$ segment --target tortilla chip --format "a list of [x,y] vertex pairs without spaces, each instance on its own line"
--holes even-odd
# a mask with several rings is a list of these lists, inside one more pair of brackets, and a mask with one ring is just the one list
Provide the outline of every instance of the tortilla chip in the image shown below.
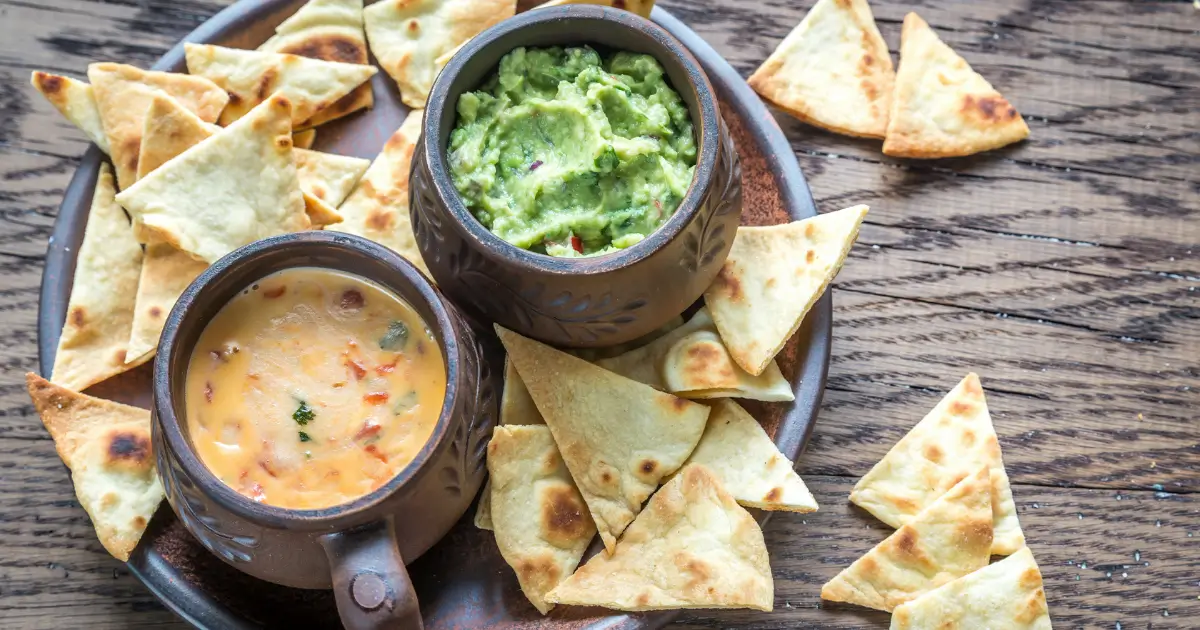
[[292,103],[291,122],[296,129],[312,126],[314,116],[329,110],[357,87],[368,81],[377,71],[374,66],[333,62],[280,53],[242,50],[219,46],[187,43],[184,48],[189,73],[208,78],[229,93],[229,104],[221,114],[220,125],[228,125],[242,117],[273,95],[283,95]]
[[93,88],[117,177],[118,189],[123,190],[135,183],[146,115],[154,97],[165,93],[206,122],[215,122],[230,98],[225,91],[205,78],[174,73],[147,71],[128,65],[111,63],[94,63],[88,67],[88,76]]
[[723,488],[715,475],[703,466],[690,464],[652,496],[646,508],[627,529],[613,555],[598,554],[545,597],[551,603],[596,606],[631,611],[708,608],[748,608],[770,612],[773,605],[773,580],[762,531],[751,515]]
[[153,238],[146,244],[134,308],[132,331],[129,341],[128,362],[133,363],[144,362],[154,355],[167,317],[181,294],[208,266],[169,244]]
[[727,350],[716,335],[716,328],[708,309],[704,306],[687,323],[659,334],[651,342],[614,357],[594,360],[597,365],[626,377],[684,398],[695,399],[734,397],[773,401],[795,400],[790,385],[783,376],[773,359],[761,375],[753,377],[731,361]]
[[487,28],[515,14],[516,0],[382,0],[364,9],[365,28],[370,47],[382,68],[395,80],[405,104],[413,108],[424,108],[439,67],[435,64],[438,58]]
[[164,495],[156,471],[151,445],[150,411],[95,398],[64,389],[29,372],[26,376],[28,390],[34,405],[55,442],[56,449],[71,471],[77,497],[89,516],[101,542],[107,551],[121,561],[127,561]]
[[277,94],[241,120],[171,160],[117,196],[117,200],[144,226],[147,234],[155,236],[205,262],[211,263],[239,247],[273,235],[307,229],[310,223],[304,211],[304,200],[298,181],[291,143],[290,105],[286,97]]
[[115,191],[111,167],[102,162],[78,259],[65,321],[56,351],[52,380],[66,388],[79,391],[133,367],[126,364],[139,270],[142,263],[142,249],[133,236],[132,228],[126,214],[114,200]]
[[807,123],[846,135],[877,138],[885,137],[895,74],[888,48],[876,26],[872,13],[866,0],[819,0],[800,23],[785,38],[778,47],[747,81],[754,90],[788,113]]
[[[506,359],[504,381],[499,420],[501,425],[544,425],[545,422],[511,361]],[[489,478],[477,506],[474,522],[475,526],[481,529],[492,530],[490,478]]]
[[588,4],[601,6],[621,8],[648,19],[655,4],[655,0],[625,0],[618,3],[617,0],[550,0],[533,8],[540,8],[569,5],[578,4]]
[[414,110],[409,113],[404,122],[389,139],[350,195],[338,209],[344,221],[330,229],[358,235],[390,248],[404,257],[428,275],[428,270],[417,247],[408,207],[409,196],[408,191],[411,159],[421,132],[423,110]]
[[905,18],[902,30],[900,60],[883,152],[891,156],[917,158],[938,158],[964,156],[998,148],[1025,139],[1029,134],[1028,126],[1015,108],[962,58],[943,42],[917,14],[909,13]]
[[487,461],[491,484],[491,499],[497,544],[506,562],[515,570],[523,592],[543,615],[554,606],[544,601],[544,595],[573,572],[596,532],[596,528],[554,442],[550,430],[543,426],[497,426],[488,448]]
[[[259,47],[260,51],[292,54],[319,60],[355,64],[369,64],[368,53],[363,24],[363,0],[310,0],[275,29],[275,35]],[[365,83],[314,116],[308,124],[319,125],[373,105],[373,94],[369,83]]]
[[743,506],[775,511],[787,511],[805,513],[817,511],[818,505],[788,458],[782,454],[755,418],[734,401],[718,400],[712,406],[713,410],[702,438],[687,463],[704,465],[720,479],[725,489]]
[[981,466],[915,517],[823,586],[821,592],[822,599],[850,603],[888,611],[923,594],[988,565],[992,540],[991,495],[988,468]]
[[978,376],[971,372],[927,415],[884,456],[855,486],[849,499],[894,528],[913,521],[918,513],[978,466],[988,466],[991,472],[994,531],[992,555],[1008,555],[1025,545],[1007,474],[1003,465],[1000,448]]
[[297,131],[293,133],[293,147],[296,149],[309,149],[314,145],[316,134],[316,128],[311,128],[301,131]]
[[639,512],[644,502],[664,478],[676,471],[692,452],[701,437],[710,411],[707,407],[658,391],[496,325],[497,333],[556,441],[598,527],[607,550],[612,554],[618,536]]
[[69,121],[77,127],[106,154],[110,153],[109,143],[104,131],[92,86],[87,83],[64,76],[34,71],[31,78],[31,84]]
[[891,630],[931,630],[985,628],[992,630],[1052,630],[1040,571],[1031,551],[1026,546],[1009,557],[949,583],[895,609],[891,621]]
[[705,299],[721,337],[733,358],[744,370],[754,375],[762,374],[770,362],[800,326],[805,316],[837,274],[857,236],[860,225],[868,210],[868,206],[860,205],[796,222],[765,227],[739,227],[730,254],[712,285],[705,291]]
[[335,210],[345,200],[371,164],[369,160],[353,157],[300,149],[294,151],[300,185],[306,195],[306,208],[314,225],[327,225],[342,221],[342,216]]
[[187,149],[220,131],[220,127],[206,123],[176,100],[164,94],[153,96],[146,114],[140,147],[137,168],[137,179],[141,179],[172,158],[182,153]]

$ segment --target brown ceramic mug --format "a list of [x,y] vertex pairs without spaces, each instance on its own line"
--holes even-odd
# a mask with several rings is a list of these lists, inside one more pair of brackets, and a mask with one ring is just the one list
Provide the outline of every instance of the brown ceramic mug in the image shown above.
[[[729,253],[739,223],[742,204],[741,170],[736,149],[722,118],[714,91],[699,64],[682,43],[657,25],[625,10],[583,5],[573,5],[532,10],[502,22],[468,40],[440,72],[431,92],[413,162],[410,189],[410,211],[417,245],[437,284],[455,303],[522,334],[559,346],[602,347],[630,341],[657,329],[695,302],[716,276]],[[528,251],[509,244],[483,226],[465,205],[451,180],[446,148],[457,118],[456,105],[460,94],[477,88],[496,69],[502,56],[521,46],[577,46],[589,44],[604,52],[627,51],[649,54],[658,60],[671,84],[687,106],[695,128],[697,160],[691,185],[672,217],[640,242],[615,253],[581,258],[558,258]]]
[[[421,273],[393,251],[353,235],[315,231],[274,237],[245,246],[215,263],[185,291],[168,317],[154,365],[153,435],[158,471],[169,502],[183,524],[207,549],[234,567],[260,579],[296,588],[333,588],[344,626],[353,630],[381,628],[421,629],[419,606],[405,567],[443,537],[465,512],[480,487],[486,470],[485,451],[497,414],[496,382],[470,325]],[[184,387],[191,353],[206,324],[236,294],[270,273],[294,267],[320,267],[344,272],[371,280],[408,302],[428,325],[445,358],[447,386],[442,409],[430,438],[412,462],[377,490],[345,504],[318,510],[285,509],[253,501],[224,484],[198,458],[187,429]]]

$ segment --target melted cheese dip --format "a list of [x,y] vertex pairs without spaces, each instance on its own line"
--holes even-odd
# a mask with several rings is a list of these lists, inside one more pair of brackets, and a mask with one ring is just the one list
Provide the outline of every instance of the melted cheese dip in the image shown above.
[[195,449],[206,466],[227,485],[255,501],[291,509],[318,509],[346,503],[379,488],[409,464],[428,440],[440,414],[446,387],[445,364],[438,345],[414,309],[394,295],[362,278],[326,269],[296,268],[270,275],[237,295],[207,324],[190,358],[186,387],[187,426]]

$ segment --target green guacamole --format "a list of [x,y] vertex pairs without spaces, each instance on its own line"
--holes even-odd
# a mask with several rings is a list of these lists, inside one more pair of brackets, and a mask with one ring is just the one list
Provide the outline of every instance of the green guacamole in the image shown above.
[[517,48],[502,58],[497,72],[479,90],[461,95],[457,104],[458,121],[449,141],[449,162],[453,182],[470,210],[494,234],[519,247],[548,255],[568,257],[606,253],[635,245],[664,223],[673,214],[691,183],[697,156],[693,127],[686,104],[669,85],[660,64],[650,55],[619,52],[606,59],[587,46],[575,48]]

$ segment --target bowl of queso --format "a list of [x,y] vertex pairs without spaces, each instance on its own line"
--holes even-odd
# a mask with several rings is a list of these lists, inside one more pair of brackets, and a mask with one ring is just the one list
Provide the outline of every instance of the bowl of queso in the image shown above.
[[392,293],[363,278],[330,269],[299,267],[276,272],[259,280],[229,301],[205,327],[191,355],[186,380],[187,431],[202,462],[226,485],[256,502],[292,509],[317,509],[337,506],[375,491],[411,462],[429,438],[440,413],[446,386],[445,364],[436,340],[412,307]]
[[466,320],[415,267],[390,250],[354,235],[314,231],[273,237],[241,248],[215,263],[185,291],[168,318],[155,362],[153,428],[158,469],[170,504],[184,526],[209,550],[236,568],[261,579],[298,588],[333,588],[342,620],[347,628],[419,627],[421,614],[405,567],[445,535],[466,510],[483,481],[485,445],[497,417],[495,372]]
[[710,83],[694,57],[667,31],[629,11],[588,5],[569,5],[527,12],[500,23],[472,38],[450,59],[434,83],[413,160],[409,199],[417,245],[438,286],[458,304],[520,333],[558,346],[599,347],[631,341],[656,329],[696,301],[718,273],[732,245],[742,206],[741,172],[737,153]]

